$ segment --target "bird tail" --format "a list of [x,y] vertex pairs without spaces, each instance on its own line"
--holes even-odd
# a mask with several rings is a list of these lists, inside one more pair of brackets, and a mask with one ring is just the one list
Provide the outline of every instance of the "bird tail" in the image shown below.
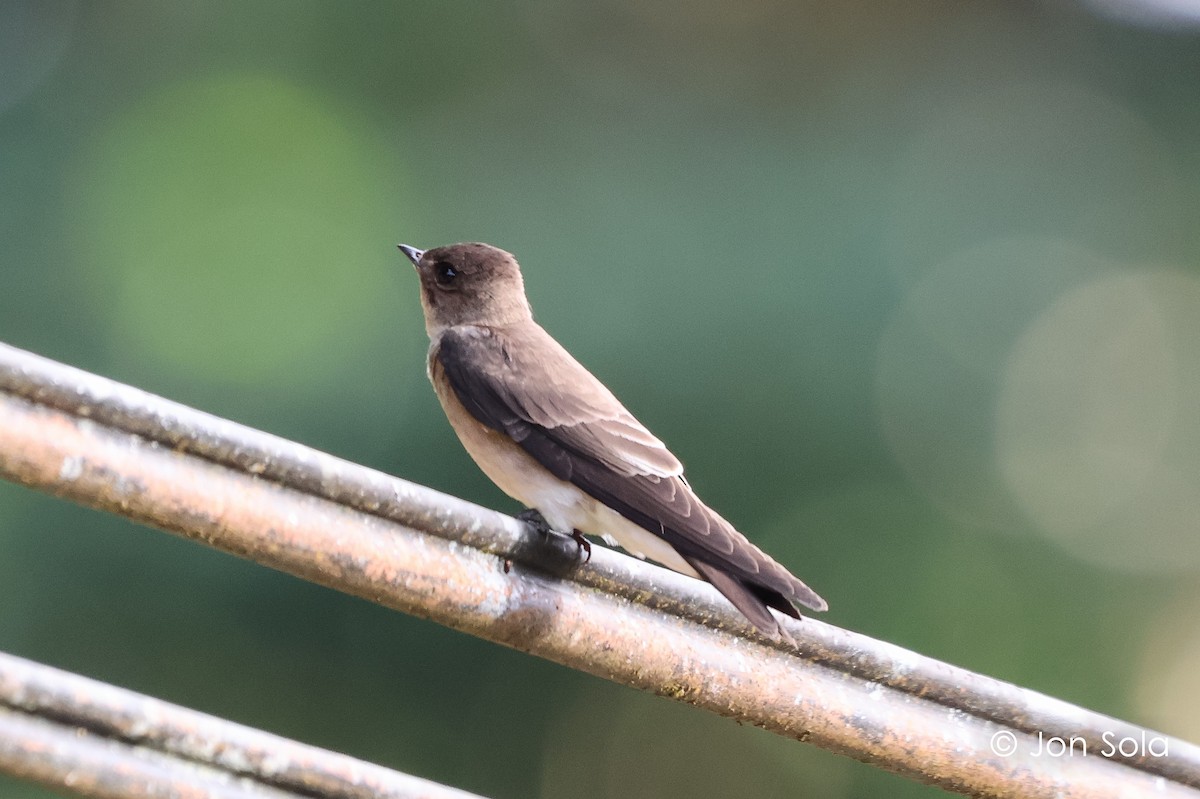
[[755,627],[768,636],[779,636],[793,645],[795,641],[768,609],[773,608],[790,617],[800,619],[801,615],[794,605],[782,593],[750,583],[697,559],[686,558],[688,563],[734,605]]

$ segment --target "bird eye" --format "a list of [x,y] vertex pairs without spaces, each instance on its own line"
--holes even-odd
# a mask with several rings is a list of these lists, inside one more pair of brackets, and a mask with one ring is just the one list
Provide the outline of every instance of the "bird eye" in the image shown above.
[[434,264],[434,280],[441,288],[453,288],[460,271],[447,262],[438,262]]

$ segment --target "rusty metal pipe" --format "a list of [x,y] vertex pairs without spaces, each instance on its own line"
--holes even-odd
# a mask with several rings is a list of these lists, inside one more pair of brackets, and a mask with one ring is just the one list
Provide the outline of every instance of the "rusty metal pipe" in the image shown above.
[[[574,543],[560,537],[545,539],[506,516],[0,344],[0,473],[11,480],[154,525],[316,582],[625,684],[659,693],[949,789],[986,797],[1200,796],[1200,748],[811,619],[789,625],[798,648],[757,636],[707,585],[600,548],[587,565],[576,563]],[[1163,747],[1104,757],[1107,740],[1144,735],[1165,742]],[[1051,758],[1036,755],[1042,737],[1080,742],[1090,756]]]
[[157,799],[161,797],[243,799],[479,799],[472,794],[267,733],[0,652],[0,772],[58,789],[97,799]]

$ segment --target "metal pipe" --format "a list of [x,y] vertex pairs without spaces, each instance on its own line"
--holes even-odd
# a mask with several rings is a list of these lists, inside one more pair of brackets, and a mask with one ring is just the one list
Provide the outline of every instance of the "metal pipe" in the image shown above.
[[102,799],[157,799],[161,797],[243,799],[479,799],[472,794],[267,733],[0,652],[0,772],[55,788]]
[[[142,521],[316,582],[625,684],[659,693],[949,789],[987,797],[1200,796],[1200,748],[811,619],[788,625],[797,647],[759,636],[707,585],[605,549],[596,549],[590,563],[577,563],[575,543],[563,537],[544,538],[507,516],[0,344],[0,473],[11,480]],[[1037,756],[1047,738],[1074,743],[1076,756]],[[1112,741],[1145,736],[1157,745],[1110,753]]]

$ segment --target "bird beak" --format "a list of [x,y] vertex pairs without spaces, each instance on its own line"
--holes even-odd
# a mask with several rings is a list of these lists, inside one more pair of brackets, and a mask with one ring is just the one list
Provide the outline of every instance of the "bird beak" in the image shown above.
[[420,260],[424,254],[424,251],[405,244],[397,244],[398,248],[405,254],[415,267],[419,264]]

